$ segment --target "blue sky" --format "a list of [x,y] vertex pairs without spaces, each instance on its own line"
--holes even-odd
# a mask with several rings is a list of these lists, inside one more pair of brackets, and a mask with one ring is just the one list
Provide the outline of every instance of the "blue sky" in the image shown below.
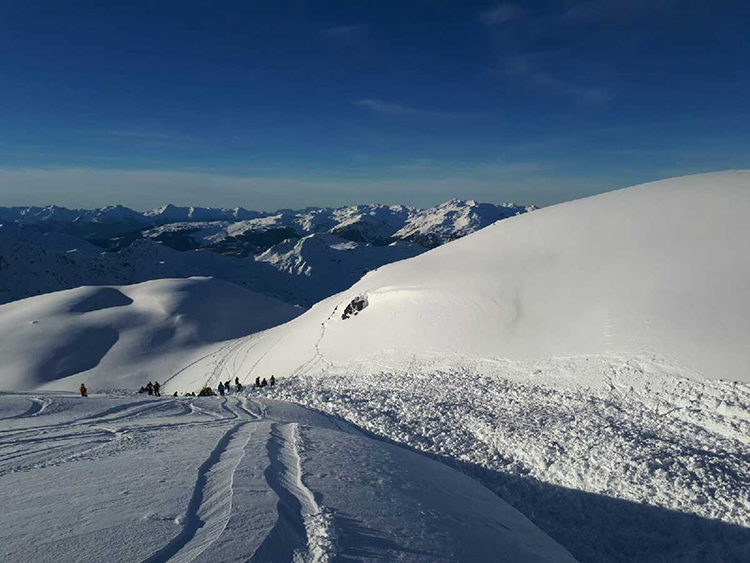
[[681,174],[750,166],[750,8],[746,2],[651,0],[601,0],[500,3],[432,1],[370,2],[51,2],[10,0],[0,3],[0,205],[55,204],[86,207],[120,203],[142,210],[163,203],[248,207],[262,209],[371,202],[429,205],[453,197],[549,204],[636,183]]

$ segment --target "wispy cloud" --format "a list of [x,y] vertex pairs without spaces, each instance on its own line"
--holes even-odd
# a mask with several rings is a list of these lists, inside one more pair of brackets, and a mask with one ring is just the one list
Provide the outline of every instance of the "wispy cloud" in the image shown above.
[[511,3],[504,3],[490,9],[483,11],[478,14],[479,21],[489,26],[500,25],[516,19],[520,17],[522,13],[520,8],[517,4]]
[[394,118],[461,120],[471,118],[475,114],[458,112],[450,112],[418,109],[401,104],[375,99],[363,99],[352,102],[354,105],[363,107],[377,114]]
[[574,83],[565,79],[558,78],[544,69],[529,56],[516,54],[508,57],[506,61],[505,71],[507,75],[519,76],[540,88],[567,96],[575,103],[597,105],[606,103],[614,99],[614,94],[605,87],[586,86]]

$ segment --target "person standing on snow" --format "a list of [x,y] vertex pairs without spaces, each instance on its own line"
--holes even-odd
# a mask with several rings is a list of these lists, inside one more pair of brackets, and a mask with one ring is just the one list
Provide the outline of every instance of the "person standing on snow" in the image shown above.
[[257,378],[256,376],[255,385],[257,387],[261,387],[260,379],[259,375]]
[[149,381],[145,387],[147,392],[149,396],[153,395],[154,389],[154,388],[153,384]]
[[218,386],[219,395],[224,396],[224,386],[222,382],[220,382]]
[[154,395],[156,396],[160,396],[160,384],[157,382],[155,382],[153,386]]
[[87,397],[87,389],[83,383],[80,384],[79,390],[82,397]]
[[270,385],[273,386],[275,385],[275,377],[272,375],[270,378]]
[[239,381],[238,377],[236,377],[235,380],[236,389],[238,392],[242,391],[242,386]]

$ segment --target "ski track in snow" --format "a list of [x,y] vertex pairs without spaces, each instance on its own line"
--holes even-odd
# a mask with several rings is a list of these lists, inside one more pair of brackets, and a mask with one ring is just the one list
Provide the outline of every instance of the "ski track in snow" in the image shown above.
[[[221,438],[212,452],[199,469],[194,490],[184,517],[183,529],[175,538],[153,555],[146,559],[146,563],[159,563],[168,561],[181,562],[192,561],[207,549],[222,534],[231,513],[232,485],[235,472],[244,455],[244,449],[250,438],[250,432],[243,436],[241,431],[249,423],[245,421],[234,424]],[[232,467],[217,478],[212,475],[222,463]]]
[[330,529],[333,521],[318,505],[313,494],[303,482],[300,456],[298,444],[298,425],[294,423],[274,423],[271,427],[271,436],[267,444],[268,451],[271,462],[266,472],[266,480],[279,498],[279,520],[253,556],[252,561],[289,561],[318,563],[328,561],[332,546]]
[[[128,401],[63,422],[31,427],[4,430],[0,436],[0,475],[52,467],[69,462],[98,459],[119,453],[129,447],[148,447],[149,435],[164,430],[212,426],[226,428],[197,471],[193,491],[183,514],[174,519],[181,528],[177,535],[144,560],[150,562],[190,562],[207,552],[209,559],[211,546],[222,536],[232,513],[234,475],[246,454],[246,448],[254,433],[260,433],[266,444],[269,464],[264,477],[268,485],[279,497],[278,522],[269,535],[255,551],[247,554],[246,560],[267,561],[268,546],[272,546],[273,560],[279,560],[278,545],[289,546],[290,561],[325,562],[334,551],[329,531],[333,517],[319,507],[312,492],[303,484],[298,424],[268,420],[266,406],[239,395],[204,400],[193,398],[174,400],[168,398]],[[7,418],[28,418],[55,403],[55,399],[33,399],[28,410],[21,415]],[[167,420],[190,414],[204,419],[173,422]],[[289,526],[294,543],[289,541]]]
[[[236,418],[237,414],[227,408],[226,415],[216,414],[191,404],[187,406],[183,400],[151,400],[130,402],[66,422],[0,431],[0,475],[55,466],[72,461],[95,459],[135,446],[147,439],[149,433],[172,428],[211,424],[223,424],[230,418]],[[214,418],[210,422],[196,421],[154,423],[145,415],[157,415],[162,412],[176,408],[183,414],[191,412],[191,407],[202,414],[213,414]],[[38,400],[38,414],[53,403],[53,399]],[[110,426],[118,422],[123,426]],[[170,411],[170,419],[175,415]]]

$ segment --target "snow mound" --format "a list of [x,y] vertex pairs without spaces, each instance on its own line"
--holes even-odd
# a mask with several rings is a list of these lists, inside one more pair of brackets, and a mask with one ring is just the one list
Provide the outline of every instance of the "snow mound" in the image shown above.
[[[422,355],[462,358],[499,358],[531,360],[562,356],[626,353],[655,354],[705,377],[750,381],[747,345],[750,340],[750,261],[744,259],[750,240],[750,170],[683,177],[650,183],[546,208],[506,220],[417,257],[376,269],[346,291],[324,300],[293,322],[279,328],[248,352],[246,366],[278,374],[313,372],[351,365],[370,357],[402,366],[403,360]],[[353,320],[342,322],[341,311],[358,295],[367,295],[368,307]]]
[[114,387],[138,388],[149,379],[164,379],[208,346],[263,330],[289,320],[298,314],[300,309],[268,297],[250,292],[232,284],[211,278],[156,280],[129,286],[83,287],[34,297],[0,306],[0,356],[4,359],[0,368],[0,389],[30,389],[45,385],[49,388],[76,388],[78,379],[86,380],[91,388]]

